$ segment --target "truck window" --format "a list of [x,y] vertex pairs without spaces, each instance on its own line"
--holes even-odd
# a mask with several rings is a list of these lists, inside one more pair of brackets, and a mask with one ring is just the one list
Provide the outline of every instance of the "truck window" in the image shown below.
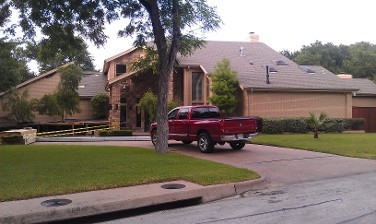
[[177,115],[179,111],[179,109],[176,109],[172,111],[168,114],[168,120],[175,120]]
[[208,108],[194,108],[192,112],[192,119],[212,118],[219,118],[220,116],[218,108],[210,107]]
[[182,120],[183,120],[187,119],[188,113],[188,108],[182,108],[180,111],[179,115],[177,119]]

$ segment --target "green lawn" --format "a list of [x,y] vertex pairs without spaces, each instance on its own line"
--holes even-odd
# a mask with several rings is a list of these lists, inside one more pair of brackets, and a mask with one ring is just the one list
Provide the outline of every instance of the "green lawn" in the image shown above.
[[260,175],[248,170],[233,167],[226,165],[193,158],[171,152],[164,155],[157,154],[151,149],[124,147],[96,146],[37,145],[16,145],[8,146],[0,145],[0,201],[4,201],[70,193],[127,186],[175,180],[181,179],[204,185],[227,183],[255,179]]
[[370,133],[368,134],[319,134],[319,139],[314,139],[312,134],[292,134],[270,135],[262,134],[251,140],[251,142],[257,144],[258,144],[287,147],[292,148],[303,149],[339,155],[351,157],[363,158],[370,159],[376,159],[376,133]]

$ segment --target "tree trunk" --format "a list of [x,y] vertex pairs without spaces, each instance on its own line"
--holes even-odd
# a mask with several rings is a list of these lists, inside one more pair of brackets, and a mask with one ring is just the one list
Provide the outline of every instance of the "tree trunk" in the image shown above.
[[314,131],[314,138],[318,138],[318,130],[316,128]]
[[[156,144],[155,149],[158,153],[166,153],[168,149],[168,139],[169,131],[167,115],[168,111],[168,106],[167,108],[168,102],[168,76],[169,78],[168,68],[164,68],[161,72],[159,79],[158,88],[158,93],[157,100],[158,104],[157,111],[157,122],[158,126],[157,133],[157,140]],[[162,66],[161,64],[161,67],[167,67],[167,65]],[[164,63],[161,59],[160,63]]]

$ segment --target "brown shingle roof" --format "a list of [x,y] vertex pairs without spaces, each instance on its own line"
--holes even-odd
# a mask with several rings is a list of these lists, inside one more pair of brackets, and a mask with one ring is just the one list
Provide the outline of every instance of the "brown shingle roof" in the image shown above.
[[362,78],[352,78],[348,79],[342,79],[347,82],[351,85],[359,89],[356,93],[356,96],[376,96],[376,84],[370,80]]
[[[202,66],[208,73],[212,73],[217,63],[225,58],[229,59],[232,70],[237,70],[239,84],[244,88],[248,89],[291,90],[337,91],[349,92],[358,90],[342,80],[329,71],[318,71],[313,74],[310,74],[293,62],[278,52],[269,47],[265,44],[260,42],[234,42],[212,41],[207,41],[207,44],[201,49],[197,49],[191,56],[185,57],[179,57],[178,60],[181,66]],[[270,84],[266,84],[266,72],[265,65],[269,65],[276,69],[278,72],[270,74]],[[279,65],[280,61],[284,62],[288,65]]]
[[105,90],[106,82],[107,84],[107,79],[105,75],[103,73],[99,72],[88,72],[86,71],[81,81],[80,82],[79,86],[78,91],[80,97],[90,97],[94,96],[99,93],[104,93],[108,94],[109,93]]

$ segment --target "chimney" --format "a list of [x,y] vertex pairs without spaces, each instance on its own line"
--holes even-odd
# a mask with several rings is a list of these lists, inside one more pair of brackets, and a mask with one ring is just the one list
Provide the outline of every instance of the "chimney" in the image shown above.
[[250,41],[253,42],[259,42],[259,35],[254,33],[255,32],[251,32],[249,33],[250,35]]
[[338,75],[337,76],[337,77],[345,79],[351,79],[354,77],[350,74],[340,74]]

